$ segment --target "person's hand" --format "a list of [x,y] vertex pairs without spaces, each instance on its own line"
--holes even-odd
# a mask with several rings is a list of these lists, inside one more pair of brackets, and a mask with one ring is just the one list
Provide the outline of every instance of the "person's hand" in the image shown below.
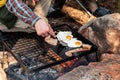
[[50,36],[55,37],[55,34],[49,23],[41,19],[40,19],[36,22],[35,27],[35,29],[37,33],[37,35],[44,37],[47,37],[48,35],[52,35]]

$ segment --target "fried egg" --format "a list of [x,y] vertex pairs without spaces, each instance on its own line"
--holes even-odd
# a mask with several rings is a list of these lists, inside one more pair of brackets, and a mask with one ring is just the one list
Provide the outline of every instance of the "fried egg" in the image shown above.
[[66,43],[73,38],[72,32],[68,31],[60,31],[56,36],[60,42],[61,41],[62,41]]
[[77,47],[81,47],[82,45],[82,41],[75,39],[77,38],[73,38],[67,42],[68,46],[69,47],[73,48]]

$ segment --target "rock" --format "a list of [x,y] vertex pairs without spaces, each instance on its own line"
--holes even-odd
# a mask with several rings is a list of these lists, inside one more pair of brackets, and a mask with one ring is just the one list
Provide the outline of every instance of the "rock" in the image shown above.
[[16,64],[17,62],[17,61],[8,51],[7,53],[8,57],[8,61],[9,65]]
[[2,68],[0,66],[0,80],[7,80],[7,78],[6,74]]
[[[57,79],[58,80],[119,80],[120,78],[120,22],[119,24],[120,18],[120,14],[118,13],[113,13],[115,14],[108,15],[101,17],[95,19],[89,22],[80,28],[78,32],[80,33],[88,39],[94,43],[99,47],[98,53],[102,54],[101,55],[101,59],[100,62],[93,62],[91,63],[87,66],[80,66],[76,68],[62,76]],[[109,53],[115,53],[113,54],[104,54],[108,52]]]
[[9,65],[16,64],[17,62],[15,58],[10,54],[11,53],[6,51],[4,52],[1,51],[0,54],[0,68],[1,66],[4,70],[5,69],[9,67]]
[[83,26],[81,27],[80,28],[78,32],[80,33],[88,39],[94,43],[98,46],[99,46],[99,48],[98,52],[101,53],[107,53],[105,52],[114,53],[120,53],[120,21],[119,23],[120,19],[120,14],[118,13],[113,13],[115,14],[107,15],[106,15],[102,17],[97,18],[89,22]]
[[116,54],[103,54],[101,58],[101,62],[93,62],[91,63],[87,66],[80,66],[76,68],[70,72],[58,78],[57,80],[119,80],[120,78],[120,55]]

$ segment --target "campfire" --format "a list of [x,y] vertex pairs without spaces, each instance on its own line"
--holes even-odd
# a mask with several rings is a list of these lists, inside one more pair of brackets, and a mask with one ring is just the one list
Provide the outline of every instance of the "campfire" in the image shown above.
[[[80,39],[83,43],[88,44],[92,46],[90,50],[88,51],[83,51],[73,54],[70,56],[66,56],[65,53],[66,51],[70,50],[69,48],[61,45],[62,44],[58,44],[55,46],[51,45],[45,42],[44,39],[38,36],[34,33],[19,33],[21,32],[15,33],[3,33],[4,37],[4,40],[2,40],[2,43],[7,51],[9,51],[12,56],[18,61],[18,64],[10,65],[9,68],[6,69],[6,73],[7,73],[9,78],[11,78],[13,75],[16,79],[17,78],[20,80],[24,80],[25,78],[29,78],[32,80],[36,80],[41,77],[41,79],[43,78],[42,74],[47,74],[46,76],[47,78],[43,80],[48,80],[50,76],[55,79],[56,78],[78,66],[81,64],[87,64],[90,62],[88,58],[87,57],[88,54],[94,54],[96,59],[97,60],[98,60],[97,53],[96,54],[97,48],[98,47],[91,42],[78,33],[74,30],[68,25],[64,24],[62,25],[57,26],[53,29],[55,29],[55,31],[63,30],[67,30],[72,31],[74,36],[76,36],[76,38]],[[82,58],[84,58],[82,63],[81,57]],[[35,77],[36,75],[36,79],[34,79]],[[85,62],[87,63],[84,63]],[[30,78],[31,77],[33,78]]]
[[[67,5],[66,4],[63,8],[63,13],[57,12],[57,15],[53,13],[52,16],[47,16],[50,17],[50,23],[55,31],[55,32],[64,31],[71,31],[76,38],[82,41],[82,43],[91,46],[89,50],[88,46],[87,48],[82,45],[82,46],[78,48],[72,49],[68,47],[64,46],[59,43],[58,44],[54,46],[49,44],[45,42],[44,38],[41,37],[36,35],[36,33],[15,32],[9,33],[4,33],[0,34],[0,44],[2,47],[0,46],[0,50],[7,51],[7,54],[3,52],[3,60],[2,67],[5,68],[5,71],[7,75],[7,79],[10,80],[55,80],[57,79],[66,73],[74,69],[76,70],[77,71],[81,70],[81,76],[79,76],[79,74],[72,72],[71,73],[75,74],[79,77],[87,77],[89,76],[85,74],[88,69],[88,73],[91,68],[96,75],[93,75],[92,71],[89,72],[91,72],[90,76],[93,80],[93,76],[92,78],[91,75],[97,77],[94,69],[94,65],[96,67],[94,63],[88,64],[93,61],[97,61],[99,60],[97,52],[98,45],[99,47],[98,53],[100,49],[102,53],[108,49],[109,49],[115,53],[119,53],[120,52],[119,47],[119,32],[114,32],[118,34],[117,35],[113,35],[114,30],[110,28],[113,27],[117,29],[118,30],[119,29],[118,24],[120,22],[112,24],[115,21],[111,21],[112,25],[111,27],[108,23],[109,26],[106,27],[106,23],[110,22],[103,18],[103,20],[100,19],[100,24],[96,23],[92,24],[92,22],[86,25],[83,24],[85,24],[92,19],[96,17],[92,16],[89,16],[87,13],[80,9],[80,10],[70,7],[72,6],[70,2],[71,6]],[[85,66],[83,66],[79,70],[74,68],[79,66],[81,67],[80,65],[88,65],[88,66],[86,66],[86,70],[83,70]],[[58,17],[63,17],[65,12],[67,14],[71,17],[67,18],[65,17],[61,19],[61,18]],[[13,60],[8,61],[9,56],[13,56],[11,57],[15,59]],[[100,70],[104,68],[97,64],[100,69],[96,70]],[[106,60],[102,66],[106,65],[108,63]],[[76,24],[78,27],[77,26],[77,30],[79,29],[79,33],[75,30],[76,28]],[[106,37],[102,36],[101,38],[102,33],[103,34],[106,33]],[[109,18],[115,19],[114,18],[116,17],[114,15]],[[85,25],[83,27],[84,28],[80,28],[80,24],[81,25]],[[114,20],[119,21],[119,17],[118,17]],[[113,38],[115,39],[114,45],[113,42]],[[100,72],[98,72],[99,76],[101,76]],[[63,79],[63,80],[67,79],[68,76]],[[58,22],[55,21],[57,20],[53,18],[57,18]],[[100,43],[100,42],[102,42],[102,48]],[[68,24],[66,21],[63,20],[68,20]],[[105,76],[106,79],[109,76]],[[119,70],[114,69],[118,72]],[[91,67],[91,64],[93,65],[93,67]],[[115,66],[111,68],[112,70]],[[109,69],[108,67],[104,69]],[[99,20],[96,19],[96,21],[99,21]],[[64,25],[59,25],[59,24],[63,24]],[[89,69],[88,67],[89,65],[90,67]],[[71,78],[71,74],[69,77]],[[111,60],[111,61],[116,62],[112,60]],[[116,38],[113,37],[117,36],[116,37]],[[110,50],[106,51],[109,52],[109,51]],[[109,71],[113,72],[110,70],[109,70]],[[58,79],[61,80],[61,79],[62,78]],[[85,32],[84,30],[85,27]],[[101,31],[96,31],[99,30]],[[92,43],[95,42],[94,44]],[[75,79],[77,78],[72,78]]]

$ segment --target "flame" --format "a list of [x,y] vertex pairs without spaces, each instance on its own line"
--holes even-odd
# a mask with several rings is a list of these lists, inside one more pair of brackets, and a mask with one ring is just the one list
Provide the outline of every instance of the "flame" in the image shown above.
[[61,64],[61,66],[66,67],[70,67],[79,60],[78,59],[78,58],[73,59],[75,60],[68,61],[64,63]]

